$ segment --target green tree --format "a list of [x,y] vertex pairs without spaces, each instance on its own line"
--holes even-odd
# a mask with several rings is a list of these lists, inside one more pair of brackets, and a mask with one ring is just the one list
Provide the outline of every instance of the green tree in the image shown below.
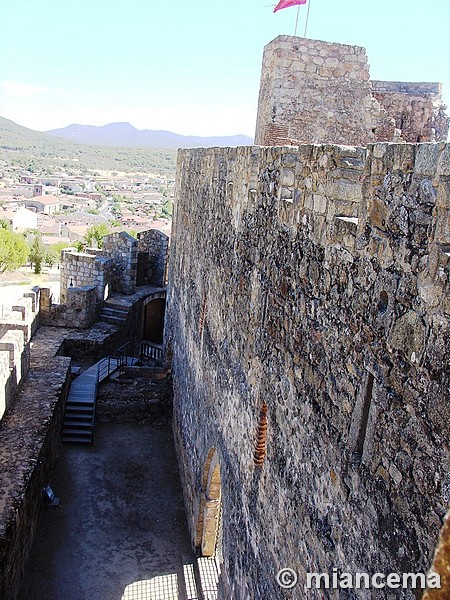
[[11,231],[2,227],[0,230],[0,273],[7,271],[11,271],[25,264],[27,259],[29,249],[26,241],[22,235],[14,233]]
[[173,210],[173,202],[172,200],[168,200],[166,201],[165,201],[160,212],[159,217],[171,219],[172,218]]
[[91,246],[95,239],[97,247],[101,249],[103,242],[103,238],[110,233],[109,229],[107,225],[103,223],[91,226],[87,231],[84,237],[88,246]]
[[29,259],[32,265],[34,264],[34,270],[35,274],[40,274],[42,269],[42,265],[45,259],[46,255],[46,248],[44,244],[40,235],[35,235],[29,251]]
[[85,249],[86,245],[87,244],[80,240],[77,240],[74,244],[74,246],[78,252],[83,252]]
[[9,221],[7,219],[1,218],[0,221],[0,227],[1,229],[10,230],[11,228]]
[[70,242],[57,242],[59,243],[49,245],[51,246],[48,247],[53,251],[57,253],[58,257],[60,256],[61,252],[64,248],[72,247],[74,245]]
[[49,266],[50,268],[59,261],[59,253],[50,247],[46,247],[45,258],[45,264]]

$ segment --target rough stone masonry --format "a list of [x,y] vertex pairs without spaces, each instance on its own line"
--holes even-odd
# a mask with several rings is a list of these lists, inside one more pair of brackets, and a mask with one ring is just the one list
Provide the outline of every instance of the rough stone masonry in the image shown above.
[[[450,144],[374,144],[366,148],[332,145],[181,150],[178,155],[177,198],[171,254],[167,340],[173,354],[174,426],[192,540],[198,543],[202,509],[210,503],[204,485],[205,469],[214,448],[220,468],[223,533],[223,576],[221,597],[237,599],[323,598],[323,591],[303,591],[307,571],[331,573],[333,567],[354,573],[426,572],[430,567],[449,500],[444,489],[449,470],[450,398],[449,388],[450,316]],[[300,584],[293,590],[283,590],[276,584],[276,573],[285,566],[298,571]],[[377,598],[416,598],[414,590],[377,591]],[[370,598],[341,590],[329,598]],[[267,429],[261,427],[261,409],[265,403]],[[257,443],[259,464],[254,460]]]

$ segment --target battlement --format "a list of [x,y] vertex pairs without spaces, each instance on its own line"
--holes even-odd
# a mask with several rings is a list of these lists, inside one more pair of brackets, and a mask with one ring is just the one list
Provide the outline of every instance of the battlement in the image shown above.
[[38,327],[39,299],[39,288],[35,291],[27,292],[9,308],[3,306],[0,321],[0,420],[11,405],[28,372],[30,364],[30,341]]

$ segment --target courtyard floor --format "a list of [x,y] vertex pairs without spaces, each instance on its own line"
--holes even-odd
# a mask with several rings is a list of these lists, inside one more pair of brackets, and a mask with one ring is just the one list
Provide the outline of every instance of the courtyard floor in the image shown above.
[[193,562],[186,522],[178,470],[170,424],[148,425],[97,423],[94,446],[63,445],[54,477],[50,483],[60,502],[59,507],[42,506],[36,536],[18,600],[184,600],[184,592],[178,593],[178,581],[182,587],[183,567]]

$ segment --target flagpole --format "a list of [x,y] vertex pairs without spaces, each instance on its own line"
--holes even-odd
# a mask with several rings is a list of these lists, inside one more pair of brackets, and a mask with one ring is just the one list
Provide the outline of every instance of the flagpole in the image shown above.
[[297,34],[297,28],[299,16],[300,8],[300,4],[297,9],[297,12],[295,25],[294,36],[298,35]]
[[[309,16],[311,1],[313,0],[309,0],[308,2],[308,6],[306,20],[304,34],[304,38],[306,38],[307,29]],[[298,19],[298,14],[297,17]]]

